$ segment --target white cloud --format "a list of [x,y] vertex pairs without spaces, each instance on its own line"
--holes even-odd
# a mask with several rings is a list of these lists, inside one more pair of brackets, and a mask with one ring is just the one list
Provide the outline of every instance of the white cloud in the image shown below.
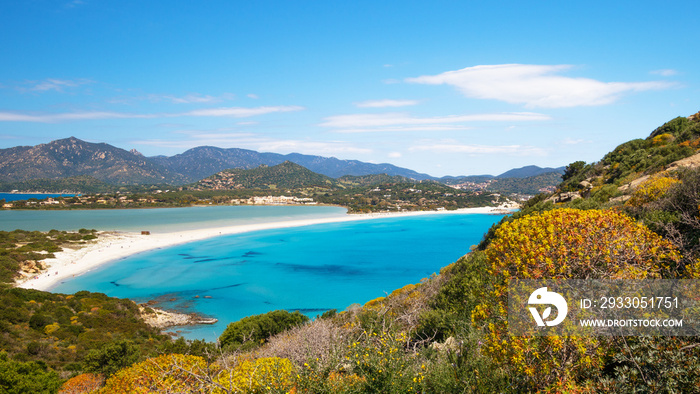
[[249,94],[248,93],[247,97],[253,99],[259,99],[259,96],[255,94],[251,94],[253,93]]
[[592,141],[590,140],[580,139],[566,138],[557,142],[559,143],[557,144],[564,145],[576,145],[592,143]]
[[402,153],[398,152],[390,152],[388,155],[389,158],[398,158],[402,157]]
[[396,131],[417,131],[434,130],[438,131],[451,130],[462,130],[468,128],[458,124],[462,123],[486,121],[541,121],[551,119],[548,115],[526,112],[518,113],[503,113],[460,115],[433,117],[414,117],[405,113],[363,114],[339,115],[325,118],[319,126],[336,128],[338,132],[373,132]]
[[234,94],[226,93],[220,96],[203,95],[198,93],[192,93],[181,97],[171,96],[162,96],[162,98],[170,101],[177,104],[204,103],[215,103],[220,102],[226,100],[230,100],[234,98]]
[[205,109],[195,110],[180,114],[175,114],[171,116],[210,116],[217,117],[221,116],[242,117],[248,117],[279,112],[286,112],[299,111],[304,109],[304,107],[298,106],[266,106],[262,107],[251,108],[237,107],[228,107]]
[[27,122],[51,123],[65,121],[85,120],[106,119],[131,118],[151,118],[158,117],[155,115],[142,115],[126,113],[106,112],[81,112],[57,114],[48,114],[36,115],[6,112],[0,112],[0,121]]
[[489,145],[467,144],[461,144],[452,140],[447,140],[434,143],[423,144],[410,147],[409,151],[426,151],[434,153],[451,153],[474,154],[502,154],[524,156],[542,156],[546,154],[545,150],[537,147],[521,145]]
[[385,132],[405,132],[428,131],[433,131],[437,132],[442,131],[446,131],[469,130],[471,127],[456,125],[443,125],[429,124],[424,126],[396,126],[388,127],[366,128],[351,128],[336,130],[339,133],[362,133]]
[[467,97],[482,99],[493,99],[515,104],[522,104],[530,108],[538,107],[551,108],[606,105],[614,102],[624,93],[671,88],[673,84],[661,81],[637,82],[604,82],[586,78],[574,78],[557,75],[573,67],[569,65],[539,65],[505,64],[502,65],[481,65],[438,74],[405,79],[407,83],[430,84],[434,85],[445,84],[456,87]]
[[383,100],[373,100],[355,103],[356,106],[362,108],[375,108],[396,107],[400,107],[417,105],[420,102],[416,100],[396,100],[387,99]]
[[262,151],[267,151],[285,153],[300,153],[327,156],[327,155],[344,154],[369,154],[373,152],[372,149],[358,147],[352,144],[340,141],[326,142],[291,140],[271,140],[269,141],[261,142],[258,146],[257,150]]
[[52,123],[56,122],[82,120],[117,119],[159,118],[178,117],[232,117],[239,118],[256,116],[279,112],[301,111],[305,107],[295,106],[269,106],[267,107],[244,108],[242,107],[227,107],[195,110],[187,112],[174,113],[137,114],[131,113],[109,112],[80,112],[56,114],[27,114],[11,112],[0,112],[0,121],[31,122]]
[[678,71],[673,69],[661,69],[659,70],[654,70],[650,72],[650,74],[664,76],[674,76],[678,74]]
[[63,92],[65,88],[75,87],[86,84],[92,83],[92,81],[86,79],[70,80],[56,79],[50,78],[42,81],[31,81],[26,83],[33,86],[26,88],[19,88],[20,91],[25,92],[29,91],[34,92],[43,92],[50,91]]
[[199,146],[216,146],[224,148],[239,148],[250,149],[262,152],[291,153],[298,153],[320,155],[342,155],[371,154],[373,150],[342,141],[332,141],[328,142],[286,139],[279,140],[263,137],[250,133],[226,132],[226,128],[212,131],[202,130],[182,130],[175,133],[190,136],[184,140],[175,140],[155,139],[130,141],[135,145],[144,145],[183,149],[187,149]]
[[217,96],[207,95],[199,93],[190,93],[186,95],[181,96],[158,94],[149,94],[144,96],[134,97],[118,97],[107,100],[109,103],[122,104],[131,104],[135,102],[146,100],[155,103],[166,101],[176,104],[196,104],[217,103],[235,99],[235,95],[231,93],[224,93]]
[[86,3],[85,1],[79,0],[73,0],[66,4],[65,5],[66,8],[74,8],[78,6],[85,5]]

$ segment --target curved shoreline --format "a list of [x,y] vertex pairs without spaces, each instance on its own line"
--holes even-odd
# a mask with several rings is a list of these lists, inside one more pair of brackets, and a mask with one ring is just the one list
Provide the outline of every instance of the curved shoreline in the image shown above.
[[38,275],[18,281],[17,287],[48,291],[64,280],[81,275],[105,264],[147,251],[201,240],[218,236],[245,233],[255,231],[307,226],[312,225],[384,218],[439,214],[498,214],[507,213],[512,207],[481,207],[461,209],[454,211],[422,211],[399,213],[351,214],[341,217],[318,218],[209,228],[171,232],[161,232],[144,235],[134,232],[101,232],[97,241],[77,249],[64,248],[62,252],[55,253],[55,258],[43,260],[43,264],[47,267],[46,271]]

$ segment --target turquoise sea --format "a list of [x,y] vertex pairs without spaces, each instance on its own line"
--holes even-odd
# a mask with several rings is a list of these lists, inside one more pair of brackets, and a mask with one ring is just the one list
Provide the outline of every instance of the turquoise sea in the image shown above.
[[491,225],[499,221],[503,216],[478,214],[442,214],[315,225],[224,236],[144,253],[115,262],[56,286],[52,291],[66,293],[84,290],[103,292],[111,296],[129,298],[139,302],[158,300],[161,308],[201,313],[219,319],[218,324],[179,328],[184,338],[216,340],[228,323],[248,316],[278,309],[297,310],[314,317],[329,309],[343,310],[354,303],[362,304],[410,283],[416,283],[436,272],[468,252],[471,245],[478,243]]

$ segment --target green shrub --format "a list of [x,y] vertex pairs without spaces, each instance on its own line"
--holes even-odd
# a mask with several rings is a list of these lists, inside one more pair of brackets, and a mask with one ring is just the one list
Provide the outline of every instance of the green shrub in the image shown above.
[[122,340],[112,343],[105,344],[100,350],[93,349],[87,354],[83,362],[84,368],[86,372],[97,373],[101,373],[108,377],[112,375],[121,369],[129,366],[135,363],[139,360],[140,353],[139,349],[132,341]]
[[61,385],[62,381],[57,373],[47,367],[44,363],[38,362],[22,362],[8,359],[6,352],[0,352],[0,392],[8,394],[45,393],[52,393],[57,392]]
[[276,310],[264,314],[247,317],[236,322],[230,323],[220,337],[219,341],[222,348],[237,349],[247,349],[255,347],[263,343],[271,336],[277,334],[295,326],[303,324],[310,320],[308,317],[296,311],[292,313],[282,310]]

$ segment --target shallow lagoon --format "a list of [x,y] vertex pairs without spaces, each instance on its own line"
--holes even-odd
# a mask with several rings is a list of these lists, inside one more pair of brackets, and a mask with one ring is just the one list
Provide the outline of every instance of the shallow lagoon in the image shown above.
[[312,317],[334,308],[342,310],[354,303],[364,303],[410,283],[416,283],[466,254],[471,245],[478,243],[490,226],[503,216],[479,214],[442,214],[317,225],[294,228],[261,231],[220,237],[141,254],[106,265],[97,270],[58,285],[51,291],[69,293],[84,290],[103,292],[111,296],[127,298],[140,302],[156,299],[162,301],[160,307],[200,313],[220,319],[216,325],[182,328],[185,338],[214,340],[222,333],[228,323],[247,316],[277,309],[298,310]]
[[0,230],[9,231],[20,229],[33,231],[66,230],[76,230],[83,228],[110,231],[139,231],[144,230],[166,232],[240,225],[316,218],[345,216],[347,209],[329,206],[204,206],[200,207],[135,209],[56,210],[0,210]]

